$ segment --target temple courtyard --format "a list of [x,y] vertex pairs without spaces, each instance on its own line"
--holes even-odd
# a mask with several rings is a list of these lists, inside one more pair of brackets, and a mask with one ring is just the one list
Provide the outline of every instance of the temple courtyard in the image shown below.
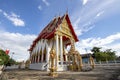
[[21,69],[17,69],[5,70],[3,74],[3,78],[5,78],[2,80],[120,80],[120,64],[116,65],[108,66],[101,65],[103,66],[96,66],[95,69],[89,71],[85,71],[79,72],[81,71],[77,72],[71,71],[58,72],[58,77],[52,77],[48,76],[48,73],[50,72],[45,71],[33,70]]

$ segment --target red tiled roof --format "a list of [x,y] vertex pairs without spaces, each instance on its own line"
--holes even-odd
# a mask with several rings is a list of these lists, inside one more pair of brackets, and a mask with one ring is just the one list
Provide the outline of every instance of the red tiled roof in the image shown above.
[[49,39],[53,37],[57,27],[58,27],[59,24],[61,24],[63,19],[65,18],[68,24],[70,29],[71,29],[72,35],[73,35],[76,42],[79,41],[75,33],[69,18],[68,14],[63,15],[65,16],[55,18],[46,26],[38,36],[33,42],[33,43],[30,47],[29,51],[32,51],[36,44],[40,39]]

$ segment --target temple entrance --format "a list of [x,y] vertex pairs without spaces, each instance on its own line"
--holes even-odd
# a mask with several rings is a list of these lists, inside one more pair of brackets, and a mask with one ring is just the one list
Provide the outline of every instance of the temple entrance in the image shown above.
[[[65,33],[67,32],[58,32],[60,33],[56,35],[63,37],[62,38],[63,44],[62,43],[63,48],[59,50],[61,51],[58,51],[63,53],[59,54],[59,58],[58,56],[59,60],[58,58],[59,62],[59,65],[63,65],[61,64],[65,65],[63,64],[67,65],[68,70],[75,71],[81,71],[82,69],[82,65],[83,67],[82,62],[82,58],[79,52],[75,50],[75,45],[74,44],[75,42],[73,36],[70,34]],[[65,46],[67,45],[71,45],[71,47],[70,49],[66,54],[65,50]],[[61,60],[61,57],[63,59]],[[59,48],[61,47],[60,45]],[[62,61],[63,61],[64,62],[60,62]]]

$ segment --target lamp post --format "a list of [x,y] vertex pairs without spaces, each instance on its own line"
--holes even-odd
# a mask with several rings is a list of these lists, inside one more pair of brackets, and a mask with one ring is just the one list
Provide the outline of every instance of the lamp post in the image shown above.
[[16,53],[12,52],[11,58],[12,60],[13,54],[14,54]]

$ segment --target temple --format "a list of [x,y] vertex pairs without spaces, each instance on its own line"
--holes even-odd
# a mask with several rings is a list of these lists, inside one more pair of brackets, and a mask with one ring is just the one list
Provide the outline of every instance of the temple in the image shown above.
[[[62,16],[56,17],[51,21],[50,22],[41,32],[36,39],[35,39],[30,47],[29,51],[30,53],[30,63],[31,61],[29,68],[32,69],[42,70],[49,71],[49,66],[50,66],[49,62],[50,58],[50,53],[51,49],[54,49],[55,51],[56,57],[55,66],[57,67],[57,71],[63,71],[68,70],[68,65],[70,65],[71,60],[75,62],[76,60],[74,59],[81,60],[81,59],[80,55],[77,59],[77,57],[73,59],[71,56],[75,56],[80,54],[79,53],[74,51],[76,50],[75,49],[74,43],[78,41],[78,39],[75,33],[69,17],[67,13]],[[68,45],[71,45],[71,47],[70,51],[67,51],[66,49]],[[76,63],[72,65],[78,64],[80,63]],[[72,54],[72,53],[76,52],[75,53],[76,54]]]

